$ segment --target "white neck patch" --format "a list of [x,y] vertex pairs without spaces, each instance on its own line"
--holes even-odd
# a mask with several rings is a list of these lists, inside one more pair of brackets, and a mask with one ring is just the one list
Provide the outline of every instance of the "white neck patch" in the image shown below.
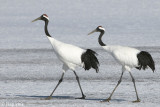
[[102,27],[100,27],[98,28],[105,31],[106,30]]

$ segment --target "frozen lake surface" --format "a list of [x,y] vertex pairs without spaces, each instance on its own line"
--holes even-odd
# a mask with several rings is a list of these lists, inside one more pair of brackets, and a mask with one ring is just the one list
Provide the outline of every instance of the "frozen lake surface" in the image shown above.
[[137,88],[141,102],[139,103],[133,103],[130,101],[136,100],[136,96],[132,82],[128,72],[125,72],[122,82],[114,94],[110,103],[102,103],[99,101],[108,97],[119,79],[121,72],[121,66],[116,63],[112,57],[105,52],[100,48],[92,48],[99,53],[98,57],[101,64],[99,73],[96,73],[93,69],[89,71],[86,71],[81,68],[77,68],[77,74],[79,75],[82,88],[86,96],[87,96],[85,100],[75,99],[76,97],[80,97],[81,95],[76,79],[72,71],[67,71],[65,74],[64,80],[53,95],[53,99],[49,100],[44,100],[51,92],[57,83],[61,75],[61,68],[62,64],[58,60],[54,53],[53,53],[52,49],[15,49],[17,50],[9,49],[1,49],[0,51],[1,55],[0,60],[1,65],[0,82],[0,105],[11,104],[15,105],[32,107],[39,106],[47,106],[45,107],[54,106],[52,107],[80,106],[91,107],[104,106],[108,105],[112,107],[117,106],[128,106],[135,107],[139,106],[146,107],[151,107],[149,106],[158,107],[160,104],[160,87],[159,58],[159,53],[160,47],[137,47],[138,49],[145,50],[151,53],[156,63],[156,72],[154,73],[149,69],[145,71],[140,71],[134,68],[132,71],[133,76],[135,77]]
[[[159,107],[160,103],[160,59],[159,55],[160,51],[160,1],[150,0],[84,0],[86,1],[78,0],[22,0],[1,0],[0,7],[0,38],[1,36],[0,45],[0,107],[7,106],[20,106],[37,107],[44,106],[49,107],[53,106],[58,107],[74,106],[94,107],[101,106],[122,107],[126,106],[133,107],[141,106],[142,107]],[[51,92],[57,83],[61,75],[61,69],[62,63],[57,58],[53,52],[51,46],[44,33],[44,22],[40,21],[33,23],[30,22],[44,13],[48,15],[50,20],[49,25],[49,33],[55,38],[61,41],[83,47],[92,49],[99,53],[100,67],[100,72],[96,74],[95,70],[85,71],[81,68],[77,68],[77,74],[79,75],[82,87],[85,94],[87,96],[85,100],[74,99],[81,96],[81,94],[73,72],[69,71],[65,74],[64,81],[55,92],[52,100],[44,100]],[[112,45],[120,45],[136,47],[136,48],[150,52],[156,63],[156,72],[154,73],[149,69],[145,71],[139,71],[136,69],[132,69],[133,76],[135,77],[137,88],[141,102],[139,103],[132,103],[131,101],[136,100],[133,84],[129,75],[127,72],[124,74],[123,81],[114,94],[110,103],[100,103],[100,100],[107,98],[110,94],[117,83],[121,73],[121,67],[114,61],[112,57],[102,50],[97,41],[98,33],[88,36],[87,34],[101,24],[106,30],[106,32],[103,38],[104,43]]]

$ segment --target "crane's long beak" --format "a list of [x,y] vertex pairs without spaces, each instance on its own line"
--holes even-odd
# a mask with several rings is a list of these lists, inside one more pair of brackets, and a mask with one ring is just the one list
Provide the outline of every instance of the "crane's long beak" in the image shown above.
[[89,35],[93,33],[98,31],[96,29],[91,32],[87,34]]
[[35,19],[31,22],[34,22],[41,19],[41,17],[39,17]]

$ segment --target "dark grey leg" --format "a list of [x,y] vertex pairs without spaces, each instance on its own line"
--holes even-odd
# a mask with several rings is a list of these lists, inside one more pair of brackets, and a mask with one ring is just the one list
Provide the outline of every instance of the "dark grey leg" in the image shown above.
[[138,96],[138,94],[135,83],[135,80],[131,73],[132,72],[129,72],[132,79],[132,81],[134,85],[135,90],[137,99],[136,101],[132,101],[135,102],[140,102],[140,100]]
[[116,89],[121,82],[124,71],[122,71],[120,78],[116,86],[112,92],[108,99],[103,100],[102,102],[109,102],[110,101],[113,94]]
[[85,99],[86,96],[84,95],[80,84],[79,78],[75,71],[73,71],[76,77],[76,79],[80,88],[82,95],[82,97],[76,99]]
[[46,100],[50,100],[51,99],[53,94],[59,85],[63,80],[64,73],[62,73],[62,75],[58,83],[55,88],[52,92],[49,97],[46,98]]

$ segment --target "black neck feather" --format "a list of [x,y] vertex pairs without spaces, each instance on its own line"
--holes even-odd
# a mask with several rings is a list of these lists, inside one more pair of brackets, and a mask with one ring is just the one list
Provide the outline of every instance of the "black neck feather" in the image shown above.
[[105,31],[101,31],[100,35],[99,36],[98,41],[101,46],[105,46],[107,45],[102,42],[102,36],[103,36]]
[[45,32],[48,37],[52,37],[51,36],[48,31],[48,22],[50,21],[46,20],[45,23]]

